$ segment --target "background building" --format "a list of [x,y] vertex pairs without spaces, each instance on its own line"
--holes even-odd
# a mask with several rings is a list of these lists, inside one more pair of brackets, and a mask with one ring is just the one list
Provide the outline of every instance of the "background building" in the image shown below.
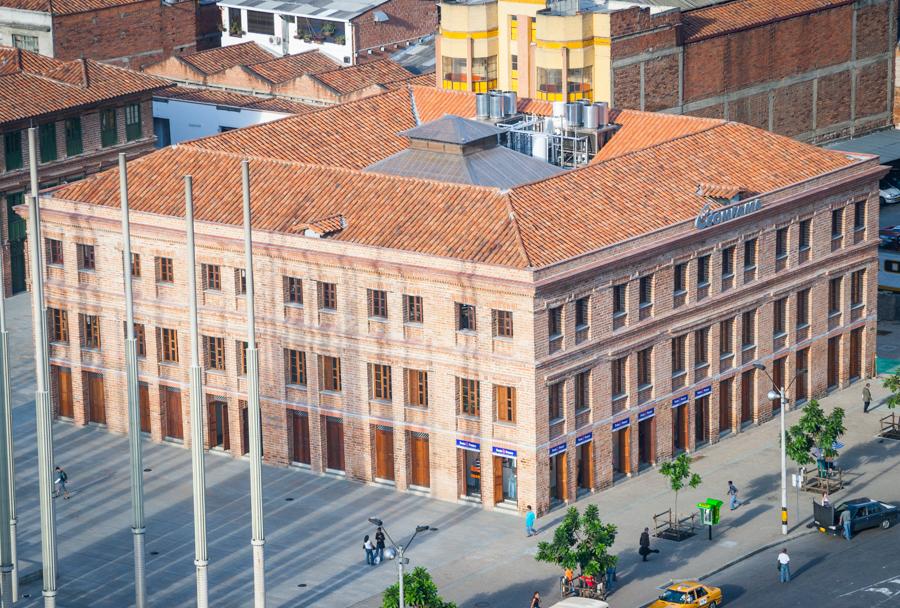
[[0,130],[4,143],[0,156],[0,191],[5,202],[0,208],[0,223],[4,249],[5,294],[26,290],[25,255],[26,222],[11,209],[22,202],[29,187],[27,127],[39,128],[40,187],[45,188],[73,181],[114,165],[120,151],[132,158],[153,150],[151,97],[153,93],[171,85],[165,80],[88,60],[64,62],[19,49],[0,47]]

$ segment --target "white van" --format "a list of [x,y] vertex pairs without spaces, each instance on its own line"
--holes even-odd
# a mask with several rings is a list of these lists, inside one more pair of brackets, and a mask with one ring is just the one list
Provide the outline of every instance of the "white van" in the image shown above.
[[554,604],[552,608],[609,608],[609,604],[604,601],[594,599],[579,597],[569,597],[556,604]]

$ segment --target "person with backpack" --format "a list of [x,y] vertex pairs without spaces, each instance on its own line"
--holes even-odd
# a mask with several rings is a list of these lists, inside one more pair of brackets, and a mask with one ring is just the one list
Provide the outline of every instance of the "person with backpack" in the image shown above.
[[65,471],[59,466],[55,466],[55,484],[58,488],[54,490],[53,497],[58,497],[61,491],[64,495],[64,499],[69,499],[70,495],[67,489],[66,484],[68,477]]
[[384,559],[385,539],[385,535],[380,525],[377,529],[375,537],[376,545],[375,563],[378,564]]

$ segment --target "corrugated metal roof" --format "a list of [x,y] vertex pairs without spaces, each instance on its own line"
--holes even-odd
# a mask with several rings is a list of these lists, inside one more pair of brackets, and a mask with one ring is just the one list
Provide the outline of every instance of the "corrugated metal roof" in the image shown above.
[[218,5],[225,6],[232,6],[281,14],[297,15],[342,20],[348,20],[385,3],[385,0],[301,0],[286,2],[282,0],[221,0]]
[[888,163],[900,159],[900,130],[894,129],[889,129],[857,138],[826,144],[825,148],[846,152],[855,153],[878,154],[881,163]]
[[411,129],[400,132],[400,135],[413,139],[439,142],[450,144],[463,145],[487,138],[499,135],[503,131],[495,126],[448,114],[442,117]]

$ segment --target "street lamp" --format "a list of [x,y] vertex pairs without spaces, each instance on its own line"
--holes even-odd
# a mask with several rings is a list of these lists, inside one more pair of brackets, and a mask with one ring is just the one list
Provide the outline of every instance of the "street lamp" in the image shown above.
[[417,534],[421,532],[430,531],[437,531],[437,528],[427,525],[417,525],[413,535],[405,546],[395,543],[383,524],[382,519],[371,517],[367,520],[372,524],[382,529],[390,542],[394,551],[385,551],[386,559],[397,559],[398,565],[399,587],[399,608],[405,608],[404,583],[404,565],[409,562],[409,559],[404,557],[404,553],[408,550]]
[[776,390],[770,390],[767,395],[770,401],[781,399],[780,416],[780,448],[781,470],[781,520],[782,534],[787,536],[788,530],[787,496],[786,477],[786,452],[785,429],[785,412],[788,403],[787,392],[798,376],[796,374],[788,387],[777,386],[777,384],[768,372],[766,366],[761,363],[754,363],[753,367],[758,370],[762,371],[769,379]]

